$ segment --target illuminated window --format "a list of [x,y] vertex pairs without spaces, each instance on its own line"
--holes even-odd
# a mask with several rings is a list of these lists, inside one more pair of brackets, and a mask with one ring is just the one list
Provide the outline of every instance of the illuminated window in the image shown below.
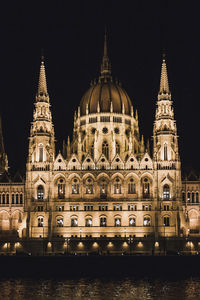
[[63,217],[59,216],[58,218],[57,216],[56,222],[56,226],[59,227],[63,227]]
[[100,227],[106,227],[107,226],[107,222],[106,217],[100,217]]
[[145,216],[143,222],[144,226],[150,226],[151,224],[151,220],[149,216]]
[[190,199],[191,196],[189,191],[187,194],[187,202],[190,203],[191,197]]
[[38,217],[38,227],[43,227],[44,225],[44,223],[43,216],[39,216],[41,217]]
[[115,217],[115,227],[120,227],[121,225],[121,218],[117,217],[116,219]]
[[78,225],[78,219],[76,217],[72,217],[74,218],[71,218],[71,227],[77,227]]
[[145,178],[143,182],[143,197],[145,198],[149,198],[150,194],[150,185],[147,178]]
[[164,226],[170,226],[170,219],[167,215],[167,217],[164,217],[163,221],[164,219],[164,224],[163,222]]
[[87,184],[86,187],[86,194],[93,194],[93,184]]
[[170,190],[169,185],[165,184],[163,188],[163,198],[165,199],[169,199],[170,197]]
[[39,200],[43,200],[44,198],[44,189],[42,185],[39,185],[37,189],[37,199]]
[[133,227],[136,226],[136,221],[134,217],[130,217],[129,220],[129,226]]
[[91,227],[92,225],[92,218],[86,218],[85,221],[85,226],[87,227]]
[[101,183],[100,186],[100,194],[107,194],[107,183]]
[[79,194],[79,185],[77,180],[76,177],[73,181],[72,186],[72,194]]
[[65,197],[65,187],[64,180],[62,179],[60,179],[58,183],[58,198],[60,199],[64,199]]
[[114,194],[121,194],[121,184],[117,183],[115,183],[114,186]]
[[109,159],[109,149],[108,144],[105,140],[102,145],[102,153],[107,157],[105,158]]
[[128,206],[128,210],[131,211],[136,211],[137,209],[137,205],[135,204],[129,204]]

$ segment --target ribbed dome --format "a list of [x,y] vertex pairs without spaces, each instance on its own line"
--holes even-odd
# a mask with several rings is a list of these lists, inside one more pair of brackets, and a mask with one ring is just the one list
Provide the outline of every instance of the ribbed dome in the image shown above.
[[98,102],[100,107],[100,112],[110,112],[111,102],[113,107],[113,112],[118,113],[122,113],[122,109],[124,104],[124,110],[125,114],[130,115],[131,113],[131,107],[132,105],[129,97],[126,92],[118,83],[112,82],[112,78],[107,78],[105,81],[105,78],[101,78],[97,84],[93,84],[84,95],[81,100],[80,105],[80,111],[81,115],[85,115],[86,113],[86,107],[88,103],[88,113],[97,113]]
[[111,112],[111,101],[112,103],[112,111],[115,113],[122,113],[123,107],[124,105],[124,113],[131,116],[131,107],[132,105],[129,97],[123,88],[117,82],[113,82],[111,74],[111,65],[107,53],[107,38],[105,33],[104,46],[104,53],[101,66],[101,74],[99,78],[98,83],[93,83],[89,89],[84,95],[81,100],[80,105],[80,111],[81,115],[86,115],[86,108],[88,104],[88,113],[97,113],[99,104],[100,108],[100,112]]

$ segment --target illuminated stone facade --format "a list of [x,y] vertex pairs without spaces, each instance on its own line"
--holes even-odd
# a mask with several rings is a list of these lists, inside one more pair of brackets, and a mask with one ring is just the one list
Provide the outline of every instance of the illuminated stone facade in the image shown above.
[[[26,179],[20,183],[0,184],[1,201],[0,208],[0,224],[1,230],[17,230],[18,237],[45,238],[49,241],[56,237],[71,238],[116,238],[123,237],[136,238],[151,237],[156,240],[160,237],[181,237],[190,234],[199,235],[199,197],[200,183],[195,181],[190,196],[191,201],[187,204],[183,193],[187,193],[191,186],[189,181],[181,182],[181,165],[178,148],[178,141],[176,124],[168,82],[166,63],[164,56],[162,62],[160,87],[156,107],[155,120],[153,128],[153,143],[152,156],[149,143],[145,146],[143,136],[139,136],[138,113],[134,110],[131,100],[119,82],[114,82],[111,73],[111,66],[107,53],[106,37],[104,47],[104,52],[99,79],[91,83],[90,87],[81,100],[80,105],[74,115],[74,124],[72,141],[68,136],[67,143],[63,142],[63,150],[56,156],[55,149],[55,138],[50,106],[50,101],[47,89],[44,61],[42,58],[39,81],[29,139],[29,148],[26,169]],[[12,201],[13,193],[22,194],[20,202]],[[10,194],[8,203],[2,200],[3,194]],[[7,172],[7,160],[4,156],[2,167]],[[17,218],[11,217],[18,211]],[[0,151],[5,154],[3,147]]]

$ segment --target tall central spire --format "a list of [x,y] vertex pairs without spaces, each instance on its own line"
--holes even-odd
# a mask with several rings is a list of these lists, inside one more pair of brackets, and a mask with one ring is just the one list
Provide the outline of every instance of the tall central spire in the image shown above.
[[106,76],[110,76],[111,74],[111,65],[108,57],[107,50],[107,33],[105,29],[104,42],[104,53],[101,66],[101,76],[106,77]]
[[[168,98],[166,99],[170,98],[170,93],[168,80],[167,69],[165,57],[165,54],[163,54],[162,66],[161,71],[160,88],[159,93],[159,97],[160,101],[162,99]],[[167,96],[169,97],[166,97]]]
[[44,61],[44,56],[42,56],[41,59],[40,73],[39,78],[38,91],[37,96],[37,100],[41,100],[41,96],[42,98],[42,99],[46,98],[46,100],[50,100],[48,98],[47,86],[46,77]]

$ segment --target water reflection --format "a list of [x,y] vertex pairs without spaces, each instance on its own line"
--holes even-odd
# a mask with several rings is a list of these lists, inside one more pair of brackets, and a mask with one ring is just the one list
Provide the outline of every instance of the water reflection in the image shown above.
[[192,278],[176,281],[178,280],[158,280],[148,279],[138,280],[133,278],[113,279],[92,279],[86,278],[69,280],[65,279],[56,280],[54,279],[36,279],[25,278],[21,279],[0,279],[0,299],[25,300],[63,299],[76,300],[108,300],[150,300],[154,299],[159,300],[195,300],[199,299],[200,291],[200,278]]

